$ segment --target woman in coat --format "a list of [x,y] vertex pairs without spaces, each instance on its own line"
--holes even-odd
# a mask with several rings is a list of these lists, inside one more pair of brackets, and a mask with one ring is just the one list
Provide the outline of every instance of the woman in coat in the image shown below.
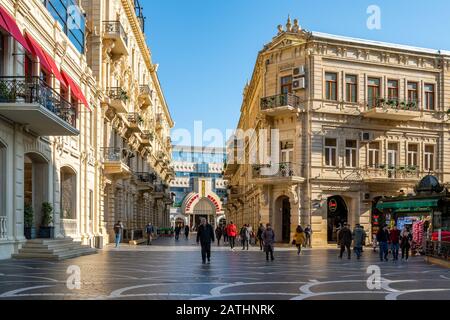
[[273,255],[275,239],[275,234],[270,224],[267,224],[265,230],[262,235],[262,239],[263,241],[266,254],[266,260],[269,261],[269,252],[272,262],[274,259],[274,255]]
[[409,253],[413,239],[413,237],[409,229],[410,228],[405,227],[400,236],[400,244],[402,255],[402,260],[405,259],[406,259],[407,262],[409,258]]
[[295,237],[294,235],[295,244],[297,247],[298,251],[298,255],[302,254],[301,253],[302,246],[305,244],[306,239],[306,235],[302,227],[299,225],[296,230]]

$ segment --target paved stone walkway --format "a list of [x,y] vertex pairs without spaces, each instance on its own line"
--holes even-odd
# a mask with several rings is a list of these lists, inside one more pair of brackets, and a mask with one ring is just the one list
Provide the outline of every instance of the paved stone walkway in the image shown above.
[[[117,249],[109,246],[96,255],[58,262],[5,260],[0,262],[0,299],[124,299],[237,300],[254,300],[279,299],[283,300],[320,299],[379,299],[383,300],[408,299],[450,299],[450,270],[426,264],[422,257],[414,257],[408,262],[378,263],[378,255],[367,249],[362,260],[339,260],[337,249],[321,249],[307,250],[299,257],[294,249],[286,247],[276,249],[274,262],[266,262],[264,254],[255,247],[243,252],[239,247],[233,252],[227,247],[214,247],[211,265],[202,265],[199,247],[192,241],[181,240],[177,243],[172,239],[158,239],[150,246],[135,247],[124,245]],[[381,290],[371,290],[367,287],[368,269],[372,266],[379,266],[381,270]],[[70,266],[80,269],[81,289],[70,290],[67,285],[68,270]]]

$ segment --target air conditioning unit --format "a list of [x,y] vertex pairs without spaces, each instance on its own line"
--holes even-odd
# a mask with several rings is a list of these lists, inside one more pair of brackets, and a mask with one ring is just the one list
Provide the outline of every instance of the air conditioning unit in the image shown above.
[[371,142],[373,139],[373,134],[370,132],[361,132],[361,141],[364,142]]
[[300,77],[305,76],[306,71],[305,70],[305,66],[299,66],[301,67],[294,68],[293,71],[293,75],[294,79],[296,77]]
[[299,79],[294,79],[292,85],[293,90],[304,89],[306,88],[306,82],[305,78],[297,78]]

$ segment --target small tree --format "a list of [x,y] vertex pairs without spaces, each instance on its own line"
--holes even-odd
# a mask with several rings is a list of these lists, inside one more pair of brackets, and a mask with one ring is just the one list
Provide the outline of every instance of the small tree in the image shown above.
[[52,213],[53,211],[53,208],[51,204],[47,202],[44,202],[42,205],[42,226],[47,227],[51,225],[53,221]]

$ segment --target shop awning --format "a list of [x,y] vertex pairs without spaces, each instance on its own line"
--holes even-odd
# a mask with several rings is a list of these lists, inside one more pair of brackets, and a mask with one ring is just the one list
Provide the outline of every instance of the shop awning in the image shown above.
[[438,205],[439,199],[420,199],[416,200],[412,200],[398,201],[386,202],[382,201],[378,202],[377,206],[375,207],[379,210],[390,209],[394,210],[403,209],[410,209],[414,211],[414,209],[419,208],[428,208],[437,207]]
[[23,46],[26,51],[31,52],[31,50],[27,42],[21,32],[15,20],[6,10],[3,6],[0,6],[0,26],[6,30],[13,38]]
[[85,105],[88,110],[91,110],[89,106],[89,104],[81,89],[66,72],[62,71],[61,74],[64,81],[67,86],[70,87],[71,93],[80,101]]
[[30,52],[35,56],[39,58],[41,66],[45,69],[50,72],[52,72],[52,68],[48,61],[47,60],[46,55],[41,47],[33,37],[27,33],[26,34],[26,40],[30,47]]
[[42,50],[45,57],[47,61],[50,66],[51,70],[54,75],[56,79],[62,83],[64,83],[64,80],[59,69],[58,68],[53,58],[44,50]]

